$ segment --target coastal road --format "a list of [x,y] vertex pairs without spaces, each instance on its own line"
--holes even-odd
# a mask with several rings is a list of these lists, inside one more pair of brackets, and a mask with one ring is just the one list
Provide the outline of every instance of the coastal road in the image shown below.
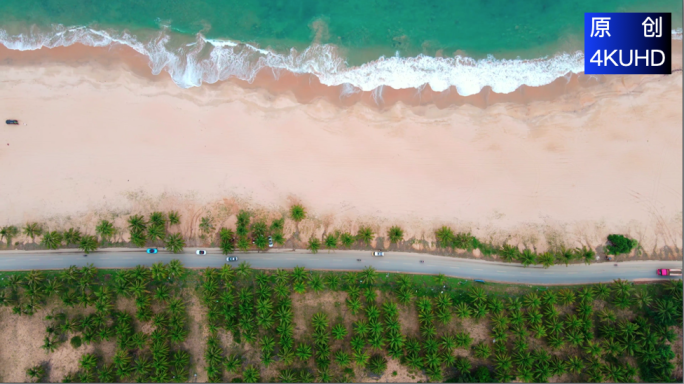
[[[556,265],[547,269],[531,266],[526,268],[519,264],[505,263],[401,252],[386,252],[384,257],[372,257],[370,251],[337,251],[329,253],[325,250],[314,255],[305,250],[280,250],[263,253],[236,253],[240,262],[232,263],[235,267],[242,261],[248,261],[253,268],[291,268],[299,266],[315,270],[361,270],[368,265],[380,272],[395,272],[429,274],[443,274],[447,276],[469,279],[482,279],[486,281],[539,285],[564,285],[588,283],[610,282],[618,278],[634,281],[665,280],[669,278],[656,276],[656,268],[682,268],[682,261],[644,261],[622,262],[616,267],[613,262],[587,265]],[[73,265],[81,267],[89,263],[100,269],[131,268],[139,264],[149,266],[156,262],[168,263],[171,259],[178,259],[188,268],[220,267],[226,263],[226,257],[217,249],[208,249],[208,255],[200,256],[189,250],[181,254],[172,254],[161,251],[157,254],[147,254],[142,250],[122,249],[105,249],[93,253],[86,257],[71,250],[49,251],[0,251],[0,270],[61,269]]]

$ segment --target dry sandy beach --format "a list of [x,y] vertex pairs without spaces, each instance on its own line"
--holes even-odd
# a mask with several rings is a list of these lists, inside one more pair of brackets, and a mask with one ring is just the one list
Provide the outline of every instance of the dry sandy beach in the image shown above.
[[[542,248],[550,241],[599,246],[608,233],[623,233],[638,239],[649,254],[666,246],[682,248],[682,70],[667,76],[574,77],[567,87],[559,83],[506,96],[492,95],[484,105],[477,96],[468,101],[414,103],[402,101],[399,90],[385,99],[391,101],[383,110],[373,106],[359,94],[357,102],[341,105],[314,84],[309,92],[296,78],[297,89],[288,93],[281,82],[271,88],[230,82],[181,90],[164,75],[153,77],[140,57],[122,61],[110,61],[105,53],[87,54],[77,47],[25,53],[0,49],[0,117],[20,119],[22,125],[0,127],[0,226],[108,211],[135,212],[140,196],[203,205],[235,197],[276,211],[295,199],[301,201],[322,224],[349,225],[366,220],[381,228],[398,222],[406,227],[410,236],[430,238],[437,225],[448,224],[498,242],[510,235]],[[673,69],[681,69],[681,42],[677,43]]]

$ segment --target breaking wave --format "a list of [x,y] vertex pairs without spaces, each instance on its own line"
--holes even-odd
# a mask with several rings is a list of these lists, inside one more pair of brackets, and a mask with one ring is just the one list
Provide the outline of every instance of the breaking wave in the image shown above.
[[[301,52],[294,49],[285,54],[263,49],[253,45],[227,40],[209,39],[198,33],[193,42],[182,44],[172,37],[167,28],[151,35],[142,41],[128,31],[119,32],[100,30],[87,27],[66,27],[59,25],[52,27],[50,31],[41,31],[34,26],[26,33],[11,35],[6,30],[0,30],[0,43],[12,50],[35,50],[43,47],[52,48],[80,43],[87,46],[98,47],[125,45],[148,57],[152,73],[156,75],[166,70],[178,86],[185,88],[196,87],[204,83],[213,83],[233,77],[251,82],[260,70],[270,68],[276,76],[282,69],[299,74],[311,74],[317,76],[322,84],[333,86],[344,85],[346,95],[359,91],[372,91],[387,86],[397,89],[418,88],[427,84],[435,91],[443,91],[452,86],[463,96],[478,94],[486,85],[498,93],[511,93],[522,85],[537,86],[548,84],[566,74],[583,72],[583,53],[579,51],[531,60],[515,60],[496,59],[492,56],[482,59],[459,56],[448,58],[419,55],[415,57],[383,57],[359,66],[349,66],[334,45],[312,45]],[[674,39],[682,39],[681,29],[672,33]]]

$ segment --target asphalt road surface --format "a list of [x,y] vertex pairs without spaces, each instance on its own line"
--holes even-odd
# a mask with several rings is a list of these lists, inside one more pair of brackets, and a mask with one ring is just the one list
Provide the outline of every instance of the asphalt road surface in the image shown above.
[[[682,268],[681,261],[641,261],[614,263],[610,262],[564,266],[558,265],[545,269],[539,266],[523,267],[519,264],[504,263],[402,252],[386,252],[384,257],[373,257],[370,251],[322,251],[315,255],[305,250],[272,250],[266,253],[234,253],[240,260],[231,264],[235,266],[242,261],[248,261],[253,268],[291,268],[298,266],[316,270],[361,270],[368,265],[380,272],[396,272],[430,274],[442,273],[447,276],[469,279],[481,279],[486,281],[542,285],[553,285],[610,282],[617,278],[635,281],[646,280],[663,280],[682,277],[661,277],[656,275],[656,268]],[[72,250],[48,251],[0,251],[0,270],[61,269],[74,265],[81,267],[91,262],[96,268],[131,268],[140,264],[148,266],[160,261],[167,263],[173,259],[178,259],[188,268],[219,267],[226,263],[226,257],[217,249],[208,249],[207,255],[200,256],[195,254],[195,248],[180,254],[173,254],[160,250],[158,254],[148,254],[143,250],[121,249],[105,249],[92,253],[87,257]]]

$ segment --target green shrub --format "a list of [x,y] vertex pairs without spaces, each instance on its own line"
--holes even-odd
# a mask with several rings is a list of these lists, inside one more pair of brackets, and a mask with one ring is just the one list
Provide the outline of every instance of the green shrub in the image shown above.
[[373,373],[377,375],[382,375],[387,367],[387,361],[382,355],[376,354],[370,358],[368,365],[369,370]]
[[612,255],[616,255],[625,253],[629,253],[630,251],[638,246],[638,242],[634,239],[630,239],[622,235],[614,234],[608,235],[608,240],[611,244],[606,247],[606,253]]
[[80,336],[75,336],[71,338],[70,343],[72,347],[76,349],[80,347],[82,344],[82,342]]

